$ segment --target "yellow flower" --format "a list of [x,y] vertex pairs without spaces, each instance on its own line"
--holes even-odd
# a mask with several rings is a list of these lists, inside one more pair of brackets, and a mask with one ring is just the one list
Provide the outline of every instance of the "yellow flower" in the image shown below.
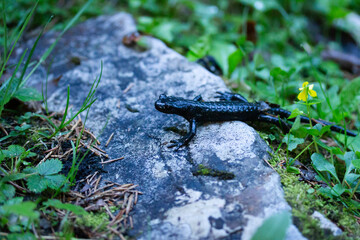
[[313,90],[313,84],[309,85],[309,83],[308,82],[304,82],[301,89],[300,87],[299,90],[300,91],[301,91],[297,97],[298,99],[303,101],[306,102],[308,98],[308,94],[309,95],[312,97],[316,97],[317,95],[316,91]]

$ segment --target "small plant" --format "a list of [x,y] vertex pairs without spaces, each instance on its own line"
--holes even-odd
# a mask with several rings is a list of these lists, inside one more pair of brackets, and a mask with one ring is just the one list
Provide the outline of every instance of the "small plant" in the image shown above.
[[[63,31],[59,35],[54,42],[44,53],[40,58],[40,59],[26,76],[25,75],[30,65],[30,62],[35,49],[46,26],[43,29],[38,36],[28,55],[27,53],[28,49],[23,52],[16,65],[10,78],[9,78],[0,86],[0,117],[5,105],[13,98],[17,98],[22,101],[37,101],[42,100],[42,96],[36,89],[27,87],[25,85],[27,81],[39,66],[47,59],[59,40],[63,35],[79,18],[84,11],[93,0],[87,2],[65,27]],[[2,15],[4,26],[3,25],[4,31],[4,49],[3,58],[1,63],[0,78],[2,77],[5,69],[7,69],[7,64],[11,55],[30,20],[39,2],[39,0],[35,3],[35,5],[27,15],[13,43],[8,44],[7,39],[9,38],[7,35],[6,7],[5,0],[2,0]],[[24,64],[19,78],[16,74],[18,73],[22,64]],[[8,45],[12,45],[10,50],[8,53]],[[27,54],[25,63],[22,62]],[[50,18],[46,25],[52,20]]]
[[[79,110],[73,115],[69,117],[68,115],[70,99],[70,88],[68,85],[67,92],[67,97],[65,110],[60,124],[58,126],[49,118],[43,115],[35,114],[33,115],[43,118],[48,121],[53,128],[53,133],[47,138],[51,138],[55,136],[63,129],[67,126],[81,113],[87,110],[89,110],[92,105],[96,100],[95,95],[96,91],[101,79],[103,67],[103,63],[101,61],[101,68],[99,77],[96,78],[92,84],[91,89],[90,89],[88,94]],[[44,102],[47,100],[43,98]]]
[[24,169],[23,173],[28,174],[27,178],[26,178],[28,190],[38,193],[42,192],[48,188],[55,190],[59,189],[64,185],[66,181],[66,177],[62,174],[58,174],[62,168],[62,162],[57,159],[50,159],[41,163],[35,167],[31,167]]
[[[62,161],[54,158],[49,160],[47,155],[40,161],[39,149],[48,146],[42,140],[46,142],[53,140],[59,141],[58,133],[62,131],[81,113],[87,110],[87,115],[92,104],[96,101],[95,93],[101,78],[102,68],[102,62],[100,75],[93,83],[88,95],[80,109],[74,115],[69,117],[69,87],[67,93],[67,102],[65,111],[60,122],[51,117],[29,112],[19,117],[10,115],[13,120],[8,126],[11,132],[0,139],[1,144],[0,155],[0,225],[8,238],[36,238],[30,231],[39,227],[41,213],[47,212],[54,217],[58,214],[48,209],[59,209],[67,211],[59,227],[61,237],[73,237],[71,214],[82,215],[87,213],[82,207],[68,203],[63,203],[58,200],[49,198],[49,196],[55,196],[60,193],[64,194],[68,192],[70,185],[69,180],[74,181],[77,170],[73,169],[67,177],[60,173],[63,167]],[[12,71],[11,77],[5,80],[0,88],[0,117],[5,106],[13,97],[21,101],[45,100],[35,89],[26,87],[25,83],[36,69],[48,56],[60,38],[79,17],[84,10],[91,2],[90,0],[67,25],[52,45],[47,49],[38,62],[29,63],[42,33],[40,33],[30,51],[25,50],[18,60],[15,69],[6,65],[17,43],[34,13],[38,2],[26,16],[14,41],[10,44],[11,50],[7,51],[8,44],[7,39],[14,39],[7,35],[6,8],[5,1],[2,0],[2,14],[4,25],[4,54],[1,63],[0,78],[5,71]],[[73,163],[78,167],[85,154],[79,162],[76,156],[84,129],[84,125],[73,149],[74,153]],[[42,132],[38,122],[34,121],[34,117],[47,120],[50,129]],[[28,194],[27,198],[31,197],[33,201],[24,201],[24,197],[18,197],[21,191],[21,195]],[[42,195],[38,198],[34,197],[33,193]],[[12,142],[18,142],[22,144],[8,144]],[[33,133],[39,137],[31,138]],[[30,66],[34,66],[31,70],[27,70]],[[14,122],[19,125],[13,127]],[[21,142],[22,138],[27,142]],[[0,119],[5,123],[5,119]],[[2,146],[7,146],[6,150]],[[7,131],[1,126],[2,130]],[[42,204],[43,208],[39,209]]]

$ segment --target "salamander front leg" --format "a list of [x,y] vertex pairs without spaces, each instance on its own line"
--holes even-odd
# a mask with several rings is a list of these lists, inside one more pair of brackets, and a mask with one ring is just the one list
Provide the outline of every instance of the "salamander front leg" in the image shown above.
[[201,95],[196,96],[193,100],[194,101],[202,101],[203,100]]
[[189,143],[194,136],[195,136],[196,132],[196,121],[195,119],[191,119],[189,122],[189,131],[187,135],[181,138],[176,140],[172,140],[169,142],[173,143],[169,145],[168,148],[172,148],[175,147],[175,151],[176,151],[181,147]]
[[239,94],[227,92],[218,92],[220,91],[216,92],[218,95],[214,97],[219,98],[220,101],[229,101],[244,102],[248,102],[248,100],[243,96]]

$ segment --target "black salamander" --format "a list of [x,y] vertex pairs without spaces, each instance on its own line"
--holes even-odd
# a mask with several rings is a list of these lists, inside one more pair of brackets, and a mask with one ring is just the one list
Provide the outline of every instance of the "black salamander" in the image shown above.
[[[158,111],[169,114],[175,114],[184,117],[189,123],[189,131],[187,135],[177,140],[172,140],[170,145],[167,147],[175,147],[178,149],[190,142],[191,139],[195,136],[197,125],[206,122],[229,121],[237,120],[242,121],[254,121],[254,120],[273,123],[289,130],[289,125],[281,118],[286,118],[290,116],[291,112],[280,108],[276,105],[263,102],[258,102],[252,103],[248,102],[246,98],[239,94],[218,92],[217,98],[221,101],[215,102],[203,102],[200,95],[191,100],[184,99],[184,98],[168,96],[162,94],[155,103],[155,107]],[[310,119],[313,124],[319,123],[323,125],[332,125],[331,130],[342,133],[344,133],[345,129],[332,123],[321,120]],[[311,121],[308,117],[301,116],[301,122],[308,123]],[[346,134],[350,136],[356,136],[356,134],[350,131],[346,130]]]

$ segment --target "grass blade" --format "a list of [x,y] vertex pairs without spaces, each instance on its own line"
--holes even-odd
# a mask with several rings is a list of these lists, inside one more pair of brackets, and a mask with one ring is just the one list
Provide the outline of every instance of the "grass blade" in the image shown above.
[[[8,80],[1,86],[0,91],[0,100],[1,98],[0,107],[0,117],[5,104],[8,103],[15,92],[18,85],[19,84],[15,82],[15,84],[14,85],[15,78],[16,80],[15,76],[25,56],[27,52],[27,48],[22,55],[10,79]],[[4,90],[6,86],[6,90],[4,92]]]
[[[36,8],[38,3],[38,1],[37,1],[29,14],[28,14],[24,23],[14,42],[12,47],[6,58],[0,71],[0,77],[1,77],[5,68],[6,64],[8,61],[17,43],[25,29],[28,24],[28,23]],[[4,10],[5,12],[5,9]]]
[[19,86],[17,88],[21,87],[20,86],[26,71],[30,62],[31,58],[38,43],[43,33],[47,26],[51,21],[53,17],[54,16],[51,16],[46,24],[44,28],[42,28],[42,29],[34,43],[30,52],[27,58],[25,65],[24,65],[20,79]]
[[[8,38],[6,19],[6,7],[5,0],[2,1],[3,9],[3,16],[4,32],[4,49],[3,55],[4,57],[3,62],[4,66],[5,64],[7,53],[7,36]],[[1,78],[1,73],[0,76]]]
[[49,47],[41,57],[39,61],[34,67],[31,71],[26,77],[21,84],[22,87],[27,81],[30,77],[40,65],[42,62],[46,60],[46,59],[50,54],[53,50],[56,45],[65,32],[76,22],[85,10],[92,2],[94,0],[89,0],[79,11],[70,21],[65,27],[64,29],[56,39],[54,43]]

